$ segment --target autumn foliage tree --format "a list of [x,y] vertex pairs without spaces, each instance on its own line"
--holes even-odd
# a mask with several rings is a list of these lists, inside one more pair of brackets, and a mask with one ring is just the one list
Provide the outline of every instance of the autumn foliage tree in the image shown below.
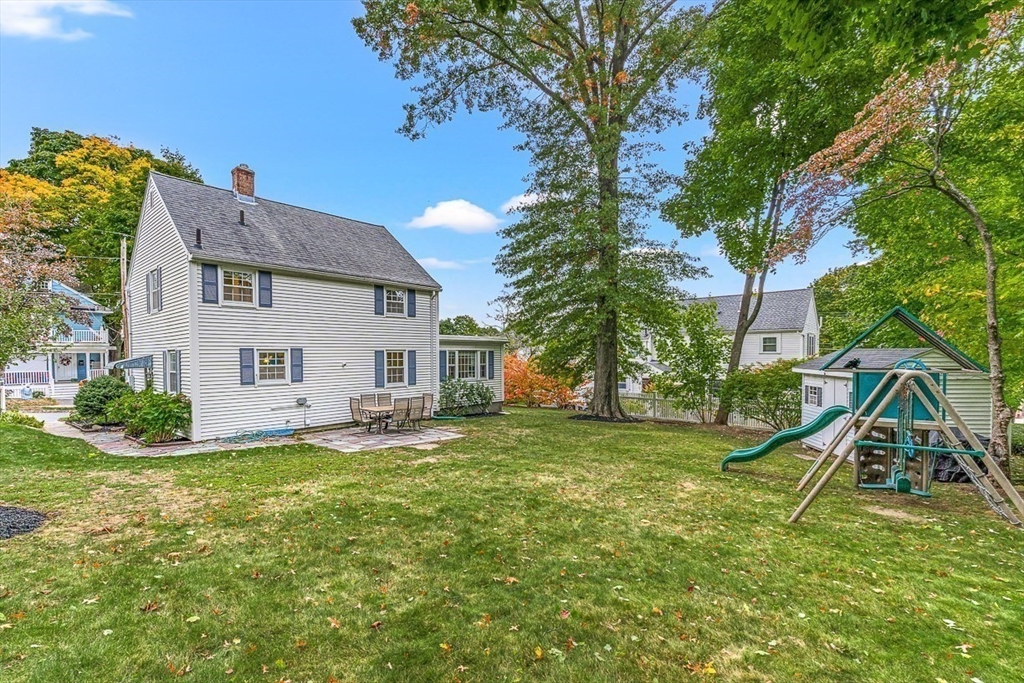
[[[900,247],[910,255],[922,253],[920,241],[943,244],[943,251],[929,258],[932,277],[957,264],[961,305],[976,306],[985,331],[993,404],[992,444],[994,457],[1003,461],[1008,451],[1008,428],[1013,415],[1008,403],[999,303],[1006,298],[1001,290],[1010,277],[1018,283],[1024,202],[1024,178],[1021,173],[1024,89],[1021,85],[1023,31],[1019,12],[989,15],[989,36],[963,54],[940,59],[919,71],[905,71],[889,79],[883,90],[864,107],[853,127],[837,136],[833,145],[812,156],[798,171],[789,204],[798,226],[791,239],[780,247],[781,253],[801,253],[835,225],[850,223],[862,234],[869,248],[878,246],[888,253],[893,267],[900,268]],[[906,226],[879,219],[875,208],[884,203],[915,206]],[[922,294],[934,294],[934,285],[923,285]],[[983,267],[970,268],[970,261]]]
[[553,406],[561,408],[578,407],[581,402],[576,392],[564,382],[540,372],[535,359],[531,358],[524,359],[515,354],[507,354],[504,359],[505,401],[509,403],[521,403],[530,407]]
[[532,166],[528,190],[538,201],[522,208],[520,220],[500,233],[507,241],[496,262],[497,271],[508,279],[508,301],[517,313],[509,325],[528,344],[542,349],[537,361],[544,370],[569,370],[594,382],[590,413],[606,419],[628,419],[617,398],[620,362],[639,355],[641,328],[659,330],[670,321],[679,293],[671,283],[698,275],[690,257],[648,237],[646,228],[672,178],[652,161],[657,148],[650,138],[684,119],[673,93],[678,82],[694,70],[693,46],[709,15],[704,9],[685,2],[644,0],[521,0],[505,14],[480,13],[471,0],[365,0],[365,15],[353,21],[358,35],[384,60],[393,62],[399,78],[415,80],[416,101],[407,105],[403,133],[417,139],[433,126],[450,120],[460,108],[500,112],[507,126],[524,135],[520,149],[529,153]]

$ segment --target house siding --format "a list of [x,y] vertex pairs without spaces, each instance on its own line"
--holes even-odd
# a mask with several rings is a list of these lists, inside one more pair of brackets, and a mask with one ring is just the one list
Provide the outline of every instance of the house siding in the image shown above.
[[[129,336],[129,355],[133,357],[153,355],[154,390],[165,391],[163,354],[167,349],[180,351],[180,392],[192,396],[189,301],[189,266],[188,254],[154,184],[149,182],[133,250],[128,278]],[[157,267],[161,268],[162,310],[151,312],[147,310],[146,275]],[[136,390],[144,389],[144,374],[140,369],[128,372],[130,382]]]
[[[494,355],[494,379],[470,380],[484,383],[494,391],[494,399],[493,408],[500,408],[504,401],[504,362],[504,343],[488,341],[461,341],[446,339],[442,337],[440,341],[440,350],[447,351],[492,351]],[[438,362],[438,354],[435,353],[435,362]]]
[[[740,359],[740,366],[771,363],[783,359],[794,359],[803,357],[803,338],[800,331],[792,330],[788,331],[769,331],[747,332],[743,342]],[[762,338],[768,336],[778,336],[778,353],[761,353]]]
[[[293,275],[273,270],[273,307],[238,306],[222,303],[198,303],[196,310],[201,407],[195,439],[207,439],[231,436],[242,430],[294,427],[315,427],[350,422],[349,397],[387,390],[396,398],[438,392],[436,367],[437,345],[435,331],[438,325],[436,298],[430,291],[417,290],[417,317],[375,316],[374,285]],[[239,348],[280,349],[302,348],[304,380],[300,383],[240,385]],[[375,350],[417,351],[417,386],[381,389],[374,388]],[[193,291],[201,292],[201,267],[193,267]],[[297,398],[305,398],[311,407],[306,412],[295,403]]]

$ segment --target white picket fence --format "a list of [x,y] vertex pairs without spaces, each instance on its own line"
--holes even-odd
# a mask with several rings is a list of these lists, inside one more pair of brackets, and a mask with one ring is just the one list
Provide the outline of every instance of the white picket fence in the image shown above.
[[[675,407],[672,400],[654,393],[630,393],[620,392],[620,401],[627,414],[636,417],[680,422],[701,423],[699,412],[682,410]],[[764,431],[777,431],[773,427],[757,420],[747,418],[735,413],[730,413],[728,423],[731,426]]]

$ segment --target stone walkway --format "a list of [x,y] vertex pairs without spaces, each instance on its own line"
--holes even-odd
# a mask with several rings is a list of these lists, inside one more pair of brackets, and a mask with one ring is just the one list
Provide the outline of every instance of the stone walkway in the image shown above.
[[357,427],[302,433],[294,436],[269,438],[249,443],[231,443],[223,441],[187,442],[172,445],[145,447],[127,438],[122,431],[83,432],[57,419],[67,415],[56,413],[40,413],[33,416],[44,420],[44,431],[61,436],[83,439],[98,449],[113,455],[132,457],[173,457],[194,454],[306,443],[346,453],[351,453],[397,447],[410,447],[423,450],[433,449],[441,442],[462,438],[462,434],[452,430],[425,427],[418,431],[404,431],[400,433],[392,430],[380,435],[366,432],[365,428]]

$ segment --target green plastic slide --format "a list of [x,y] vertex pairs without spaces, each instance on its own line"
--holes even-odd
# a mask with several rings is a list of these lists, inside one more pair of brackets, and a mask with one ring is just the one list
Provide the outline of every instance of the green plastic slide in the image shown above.
[[747,462],[763,457],[782,445],[805,438],[822,430],[840,418],[851,414],[850,409],[845,406],[831,406],[823,411],[818,417],[808,424],[783,430],[776,433],[765,442],[757,446],[733,451],[721,462],[721,471],[727,471],[729,463],[738,462]]

